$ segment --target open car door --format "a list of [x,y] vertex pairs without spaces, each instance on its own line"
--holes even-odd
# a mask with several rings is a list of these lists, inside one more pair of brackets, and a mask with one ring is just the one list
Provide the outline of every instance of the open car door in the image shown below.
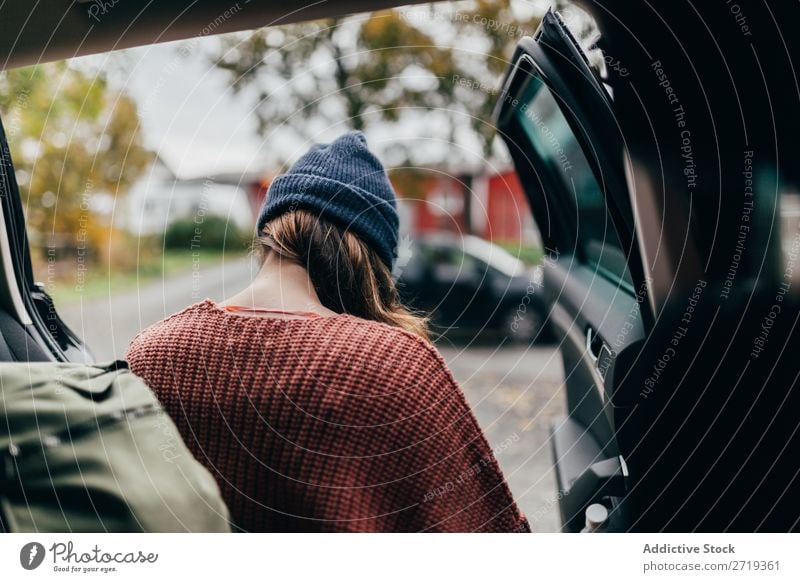
[[[795,97],[781,91],[776,96],[751,82],[765,73],[751,45],[726,28],[715,40],[739,57],[733,73],[721,66],[706,37],[687,27],[687,41],[674,48],[675,39],[652,36],[660,58],[638,47],[643,34],[665,26],[651,6],[619,4],[620,14],[636,22],[637,35],[602,10],[595,13],[612,54],[624,55],[630,78],[599,78],[557,14],[548,12],[535,36],[520,41],[496,110],[497,127],[510,152],[548,250],[543,281],[564,363],[568,415],[553,426],[552,443],[564,531],[580,531],[588,505],[600,502],[610,509],[610,531],[792,531],[800,528],[800,459],[794,452],[800,439],[800,362],[788,347],[796,345],[800,303],[793,287],[800,246],[796,219],[787,213],[798,182],[796,168],[788,161],[798,148],[794,121],[776,125],[776,111],[796,111]],[[756,39],[765,54],[774,54],[779,37],[764,33]],[[684,24],[694,16],[669,3],[668,18]],[[726,123],[695,113],[690,133],[683,114],[712,111]],[[731,73],[742,78],[734,100],[726,83]],[[749,140],[743,152],[737,134],[745,128]],[[676,73],[689,66],[703,73],[696,77]],[[777,64],[771,87],[784,73]],[[709,7],[709,18],[724,18]]]
[[[617,510],[626,487],[626,467],[616,440],[616,418],[606,379],[612,376],[615,363],[636,349],[648,331],[652,319],[625,178],[625,147],[612,111],[610,95],[588,63],[579,46],[556,13],[548,12],[534,38],[521,39],[496,109],[498,131],[505,140],[526,193],[546,247],[544,291],[551,308],[551,322],[563,357],[568,416],[555,422],[551,434],[563,530],[578,531],[584,526],[584,511],[589,504],[600,501]],[[617,528],[625,528],[622,511],[611,511]]]
[[51,299],[42,286],[34,283],[24,216],[15,173],[5,132],[0,122],[0,146],[2,153],[0,164],[0,283],[0,362],[17,361],[63,361],[86,362],[90,357],[84,345],[59,317]]

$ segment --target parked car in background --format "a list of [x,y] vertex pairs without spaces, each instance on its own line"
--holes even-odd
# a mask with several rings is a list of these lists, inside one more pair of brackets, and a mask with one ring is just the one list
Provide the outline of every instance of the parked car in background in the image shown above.
[[435,330],[444,333],[457,330],[472,333],[490,331],[516,342],[542,341],[547,337],[547,311],[541,298],[542,266],[529,266],[502,248],[486,240],[470,235],[463,237],[447,233],[422,236],[413,242],[408,263],[402,267],[398,277],[398,286],[404,301],[414,308],[431,314]]

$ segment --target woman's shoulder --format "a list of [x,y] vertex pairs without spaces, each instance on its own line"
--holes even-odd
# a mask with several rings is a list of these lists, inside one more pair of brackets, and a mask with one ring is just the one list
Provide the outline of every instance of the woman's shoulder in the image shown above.
[[173,323],[178,322],[187,315],[201,312],[207,308],[209,300],[205,300],[200,302],[190,305],[144,328],[133,338],[132,342],[149,335],[156,333],[160,330],[167,328]]
[[398,327],[349,315],[325,318],[331,336],[338,339],[334,343],[353,356],[374,359],[379,356],[400,357],[408,359],[407,364],[444,365],[444,361],[431,342],[417,335]]
[[224,341],[227,350],[235,346],[244,351],[258,345],[258,353],[262,355],[264,342],[257,339],[269,337],[269,345],[275,353],[291,354],[283,365],[301,361],[303,368],[325,377],[348,378],[356,384],[380,391],[393,390],[400,386],[434,383],[438,385],[454,382],[443,358],[428,340],[397,327],[349,315],[339,315],[310,319],[283,319],[252,317],[227,314],[208,299],[190,306],[142,330],[130,343],[128,355],[133,356],[158,348],[159,354],[176,349],[183,345]]
[[425,401],[433,402],[458,392],[458,385],[446,363],[433,344],[421,337],[399,328],[385,324],[349,316],[332,318],[324,324],[330,333],[320,335],[319,358],[330,364],[329,370],[338,378],[347,377],[355,392],[377,396],[407,396],[402,401],[413,402],[415,407]]
[[165,347],[174,347],[178,344],[189,343],[195,343],[213,335],[215,331],[209,327],[216,327],[220,332],[225,329],[223,322],[214,321],[213,301],[205,300],[188,306],[183,309],[168,316],[163,319],[144,328],[132,338],[128,346],[126,359],[130,359],[145,355],[152,357],[156,354],[163,353]]

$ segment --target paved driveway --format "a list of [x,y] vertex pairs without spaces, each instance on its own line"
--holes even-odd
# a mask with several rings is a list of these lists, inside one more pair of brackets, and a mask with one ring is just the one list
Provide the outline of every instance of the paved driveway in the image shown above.
[[439,348],[462,387],[494,451],[518,503],[529,519],[535,532],[555,532],[560,527],[557,500],[557,492],[549,440],[549,426],[554,417],[565,414],[566,404],[561,389],[563,377],[560,355],[554,347],[507,347],[501,348],[471,347],[467,348],[447,347],[440,344]]
[[[555,531],[559,528],[556,490],[548,439],[548,427],[553,418],[564,413],[565,406],[563,394],[560,390],[563,374],[560,358],[556,350],[549,347],[517,347],[456,346],[442,339],[437,345],[464,390],[508,480],[515,497],[537,532]],[[72,329],[87,341],[98,361],[122,358],[131,339],[141,329],[188,305],[207,298],[219,300],[247,286],[255,270],[247,259],[194,265],[190,272],[109,297],[104,297],[59,306],[59,313]]]

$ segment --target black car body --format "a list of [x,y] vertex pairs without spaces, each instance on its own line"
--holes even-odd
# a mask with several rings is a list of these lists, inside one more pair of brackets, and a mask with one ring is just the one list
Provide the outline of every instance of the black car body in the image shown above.
[[456,330],[472,334],[488,331],[513,341],[528,342],[547,339],[547,312],[542,296],[542,269],[541,265],[529,266],[502,248],[478,237],[468,235],[461,237],[445,233],[417,237],[410,246],[410,256],[405,264],[398,269],[398,286],[405,303],[418,310],[430,314],[437,332],[445,333]]

